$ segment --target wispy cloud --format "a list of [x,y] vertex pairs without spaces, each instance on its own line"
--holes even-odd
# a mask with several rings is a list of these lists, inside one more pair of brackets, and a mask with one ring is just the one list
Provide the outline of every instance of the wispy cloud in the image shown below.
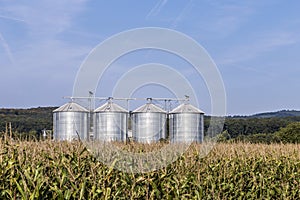
[[[14,66],[15,64],[15,60],[9,45],[7,41],[5,39],[1,32],[0,33],[0,42],[2,45],[10,61]],[[19,23],[26,24],[26,21],[25,20],[14,17],[12,17],[8,15],[0,15],[0,19],[2,19],[15,22]]]
[[[53,97],[59,100],[62,94],[66,95],[69,90],[70,94],[72,90],[72,84],[78,68],[84,58],[91,49],[91,47],[81,42],[77,42],[76,39],[68,40],[64,39],[70,35],[76,22],[75,19],[85,8],[86,0],[64,0],[56,1],[48,0],[42,1],[34,0],[30,2],[21,0],[17,2],[13,1],[8,1],[1,6],[0,12],[3,23],[3,35],[0,35],[0,41],[10,61],[15,63],[15,69],[9,68],[3,70],[9,79],[11,84],[10,88],[16,92],[12,95],[7,95],[6,89],[0,85],[0,93],[8,97],[2,100],[4,104],[11,105],[13,101],[16,106],[23,106],[30,105],[30,99],[33,93],[39,93],[41,104],[53,104]],[[10,35],[4,34],[4,31],[10,31],[12,29],[20,31]],[[23,102],[17,102],[13,99],[18,99],[22,96]],[[7,82],[7,78],[3,78],[2,82]],[[57,92],[50,94],[49,90]],[[3,64],[4,60],[0,60],[0,64]],[[24,80],[24,74],[28,80]],[[13,24],[10,21],[18,22]],[[52,100],[46,100],[51,98],[52,95]],[[78,38],[81,36],[73,36]],[[36,83],[39,83],[37,87]]]
[[159,0],[155,6],[150,10],[146,17],[146,19],[150,19],[148,18],[158,15],[159,13],[168,1],[169,0]]
[[192,7],[193,0],[190,0],[185,6],[181,12],[175,19],[172,23],[171,26],[171,28],[174,28],[172,29],[176,28],[182,19],[186,14]]
[[205,18],[205,20],[200,20],[200,22],[199,27],[200,25],[202,31],[209,33],[208,36],[210,35],[216,38],[225,38],[239,30],[249,19],[254,13],[255,15],[255,8],[251,5],[246,4],[248,3],[232,3],[230,4],[214,4],[211,9],[214,10],[213,14],[208,14],[208,17]]
[[246,41],[240,44],[235,46],[231,46],[228,51],[224,53],[218,63],[222,65],[225,65],[234,64],[249,60],[259,57],[262,54],[266,52],[272,51],[284,46],[294,44],[300,41],[299,40],[293,33],[291,33],[283,31],[273,31],[271,32],[261,33],[257,33],[258,36],[254,37],[248,41]]
[[1,19],[10,20],[23,23],[26,23],[26,21],[21,19],[16,18],[4,15],[0,15],[0,17]]
[[0,40],[5,51],[10,61],[14,66],[15,62],[15,61],[12,53],[8,44],[1,33],[0,34]]
[[33,0],[30,4],[26,1],[22,1],[14,2],[9,3],[2,8],[7,13],[14,19],[21,21],[27,22],[29,30],[34,35],[38,34],[49,35],[60,33],[64,31],[72,25],[72,20],[74,16],[84,9],[84,5],[87,0],[65,0],[55,1],[47,0],[43,1]]

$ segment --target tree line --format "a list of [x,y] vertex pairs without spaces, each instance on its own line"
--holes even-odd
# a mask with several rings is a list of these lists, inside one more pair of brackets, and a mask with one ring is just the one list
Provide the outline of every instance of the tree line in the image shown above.
[[[296,130],[290,130],[300,134],[300,132],[297,128],[298,124],[297,122],[300,122],[300,116],[287,116],[288,111],[284,111],[285,115],[282,115],[282,111],[279,111],[280,115],[271,117],[271,114],[265,115],[269,117],[245,117],[241,116],[233,117],[226,117],[223,130],[220,136],[221,140],[240,140],[252,142],[262,142],[266,143],[280,141],[285,138],[279,138],[284,135],[283,133],[288,131],[284,128]],[[21,135],[24,134],[39,135],[43,129],[52,130],[53,124],[52,111],[58,107],[38,107],[40,108],[22,109],[0,109],[0,132],[4,133],[6,130],[6,123],[11,121],[13,133]],[[204,121],[204,125],[205,133],[207,133],[211,117],[209,116],[205,116]],[[291,113],[295,113],[295,111],[291,111]]]

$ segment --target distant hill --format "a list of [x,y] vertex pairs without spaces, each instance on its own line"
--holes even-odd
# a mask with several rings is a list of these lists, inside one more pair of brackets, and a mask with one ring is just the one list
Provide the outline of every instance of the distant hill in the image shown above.
[[58,107],[39,107],[37,108],[21,109],[5,108],[1,108],[0,111],[0,132],[4,132],[6,128],[6,124],[7,122],[11,122],[13,131],[16,132],[20,133],[34,131],[39,132],[44,129],[52,129],[52,111]]
[[300,115],[300,111],[292,110],[283,110],[275,112],[270,112],[260,113],[249,116],[251,118],[272,118],[277,117],[275,118],[290,117],[299,117]]

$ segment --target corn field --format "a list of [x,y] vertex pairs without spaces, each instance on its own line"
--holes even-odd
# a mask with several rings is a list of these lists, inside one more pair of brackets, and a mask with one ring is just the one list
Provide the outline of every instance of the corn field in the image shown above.
[[[42,141],[38,142],[30,141],[14,141],[8,140],[0,142],[1,152],[0,159],[1,163],[0,170],[0,199],[300,199],[300,145],[294,144],[274,144],[270,145],[238,143],[226,144],[217,144],[207,157],[200,158],[197,144],[191,145],[188,151],[175,162],[159,170],[146,173],[128,173],[119,171],[112,166],[107,166],[98,161],[83,145],[78,142],[69,143],[65,142]],[[128,146],[135,151],[145,148],[149,151],[158,146],[132,144]]]

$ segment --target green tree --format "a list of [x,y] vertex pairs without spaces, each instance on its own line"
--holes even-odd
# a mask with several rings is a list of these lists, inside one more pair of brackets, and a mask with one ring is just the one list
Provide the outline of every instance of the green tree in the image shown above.
[[288,125],[284,128],[282,128],[274,134],[278,136],[281,142],[286,143],[300,143],[300,122],[295,122]]

